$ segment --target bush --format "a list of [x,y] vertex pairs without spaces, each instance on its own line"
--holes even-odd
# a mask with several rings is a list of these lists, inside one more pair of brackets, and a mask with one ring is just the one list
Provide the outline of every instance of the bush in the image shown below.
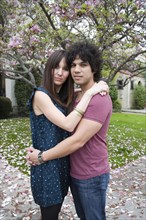
[[10,114],[10,113],[12,110],[12,104],[10,99],[9,98],[0,96],[0,119],[8,118]]
[[118,92],[116,87],[114,86],[110,86],[110,94],[112,101],[113,102],[118,99]]
[[[17,101],[18,109],[18,114],[21,116],[28,116],[29,114],[29,110],[27,106],[28,99],[29,99],[31,94],[33,90],[33,87],[31,85],[24,81],[20,80],[16,80],[15,87],[15,96]],[[32,72],[36,82],[36,86],[40,85],[40,83],[42,78],[43,77],[38,74],[37,70],[32,70]],[[18,66],[18,70],[20,71],[21,70]],[[29,76],[25,76],[28,78],[29,80]]]
[[28,116],[29,112],[27,105],[28,100],[32,92],[33,88],[27,83],[21,80],[17,80],[15,86],[15,95],[17,102],[18,108],[18,112],[19,116]]
[[110,86],[110,94],[112,101],[113,107],[113,111],[116,112],[120,112],[121,110],[121,105],[119,101],[118,100],[118,91],[116,87],[114,86]]
[[114,100],[116,101],[113,101],[113,111],[116,112],[120,112],[121,110],[121,105],[119,101],[118,100]]
[[140,85],[138,86],[134,89],[133,98],[133,108],[136,109],[144,109],[146,102],[146,88],[143,86]]

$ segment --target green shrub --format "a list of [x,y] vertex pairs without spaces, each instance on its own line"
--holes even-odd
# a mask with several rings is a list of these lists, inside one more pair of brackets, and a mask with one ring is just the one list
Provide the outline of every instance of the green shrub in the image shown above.
[[140,85],[138,86],[134,89],[133,98],[133,108],[136,109],[144,109],[146,102],[146,88],[143,86]]
[[0,96],[0,119],[8,118],[10,114],[10,113],[12,110],[12,104],[10,99],[9,98]]
[[118,92],[116,87],[114,86],[110,86],[110,94],[112,101],[113,102],[118,99]]
[[18,115],[21,116],[28,116],[29,112],[27,105],[28,100],[33,90],[33,88],[27,83],[21,80],[17,80],[15,86],[15,96],[17,101],[18,109]]
[[118,91],[116,87],[114,86],[110,86],[110,94],[112,101],[113,107],[113,111],[116,112],[120,112],[121,110],[121,105],[119,101],[118,100]]
[[121,112],[121,105],[119,101],[118,100],[114,100],[113,103],[113,111],[116,112]]
[[[28,116],[29,114],[29,110],[27,106],[28,99],[29,99],[33,90],[33,86],[32,86],[26,82],[21,80],[16,80],[15,87],[15,96],[17,101],[18,109],[18,115],[23,117],[24,116]],[[33,68],[32,73],[35,79],[36,85],[36,86],[40,85],[40,84],[42,77],[43,76],[40,76],[38,71],[36,70],[38,69],[34,69]],[[30,79],[29,75],[26,75],[26,77],[29,81]],[[21,67],[18,66],[18,70],[21,71]]]

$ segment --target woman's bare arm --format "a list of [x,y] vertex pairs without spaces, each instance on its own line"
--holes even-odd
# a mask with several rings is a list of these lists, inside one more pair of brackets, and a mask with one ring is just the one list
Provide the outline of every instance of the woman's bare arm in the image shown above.
[[71,113],[66,116],[54,105],[49,96],[44,93],[40,91],[37,91],[35,95],[34,100],[33,107],[36,114],[37,115],[44,114],[50,121],[58,126],[63,129],[68,131],[72,132],[80,121],[82,117],[82,113],[84,113],[92,97],[96,94],[101,92],[102,90],[107,91],[108,91],[108,85],[104,82],[100,82],[94,84],[91,89],[87,90],[80,101],[76,107]]

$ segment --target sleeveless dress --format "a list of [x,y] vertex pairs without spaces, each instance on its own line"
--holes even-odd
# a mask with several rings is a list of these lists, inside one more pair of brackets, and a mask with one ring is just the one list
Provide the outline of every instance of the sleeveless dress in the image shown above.
[[[43,207],[46,207],[61,203],[63,202],[64,198],[67,194],[70,183],[70,175],[69,156],[68,156],[58,159],[51,160],[42,164],[35,166],[31,166],[31,187],[32,193],[35,203]],[[55,125],[46,118],[44,114],[36,116],[33,110],[32,105],[33,98],[36,90],[38,90],[48,94],[54,104],[63,114],[67,115],[67,109],[58,104],[55,100],[53,100],[47,91],[41,87],[35,89],[30,98],[28,104],[30,111],[30,121],[32,136],[32,141],[34,148],[44,151],[49,149],[53,147],[64,139],[69,136],[69,132],[62,129]]]

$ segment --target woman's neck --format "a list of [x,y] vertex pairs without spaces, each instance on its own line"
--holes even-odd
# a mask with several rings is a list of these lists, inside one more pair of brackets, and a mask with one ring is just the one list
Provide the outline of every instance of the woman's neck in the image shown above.
[[61,88],[61,86],[55,86],[55,89],[57,93],[59,93]]

